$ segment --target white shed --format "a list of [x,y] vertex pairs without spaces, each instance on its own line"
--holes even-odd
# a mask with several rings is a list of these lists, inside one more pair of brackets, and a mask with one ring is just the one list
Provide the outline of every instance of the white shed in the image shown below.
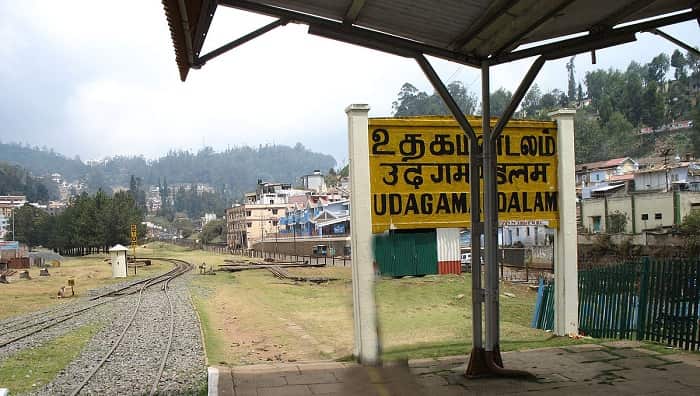
[[120,244],[118,244],[109,249],[111,256],[113,278],[120,278],[127,277],[127,255],[128,249]]

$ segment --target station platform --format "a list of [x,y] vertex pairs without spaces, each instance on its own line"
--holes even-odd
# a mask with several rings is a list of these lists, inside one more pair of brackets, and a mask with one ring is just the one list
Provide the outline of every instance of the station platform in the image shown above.
[[535,375],[535,379],[482,378],[469,380],[463,375],[468,355],[414,360],[377,367],[366,367],[353,363],[333,361],[209,368],[209,395],[237,396],[375,395],[467,395],[600,394],[605,393],[619,395],[668,394],[700,394],[700,353],[674,351],[665,354],[642,348],[638,342],[620,341],[601,345],[593,344],[502,353],[507,368],[525,370]]

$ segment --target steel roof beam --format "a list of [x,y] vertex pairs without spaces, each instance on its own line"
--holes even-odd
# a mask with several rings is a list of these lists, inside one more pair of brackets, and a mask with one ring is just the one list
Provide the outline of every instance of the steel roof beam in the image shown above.
[[198,58],[204,42],[216,10],[217,4],[216,0],[206,0],[202,2],[196,30],[193,40],[194,59]]
[[447,47],[455,50],[459,50],[481,33],[484,29],[492,24],[496,21],[498,16],[504,13],[518,3],[521,0],[510,0],[505,2],[499,7],[492,7],[477,21],[466,30],[457,36]]
[[328,19],[244,0],[219,0],[219,5],[245,10],[309,25],[311,33],[354,44],[359,42],[373,44],[369,47],[404,56],[413,57],[417,52],[437,57],[477,68],[481,60],[469,55],[444,49],[408,39],[354,26],[343,25],[342,21]]
[[637,0],[616,10],[594,26],[599,26],[607,28],[611,28],[618,24],[622,21],[627,17],[642,10],[656,0]]
[[496,56],[490,62],[492,65],[505,63],[534,56],[543,55],[549,60],[564,57],[597,49],[618,45],[636,40],[635,34],[668,25],[695,19],[699,16],[698,11],[689,11],[683,13],[626,26],[598,33],[534,47],[518,51]]
[[283,19],[279,19],[252,32],[245,35],[222,46],[202,56],[197,58],[192,66],[194,68],[199,68],[210,60],[227,52],[243,44],[268,32],[280,26],[287,25],[288,21]]
[[191,36],[190,23],[188,19],[187,9],[184,0],[178,0],[177,5],[180,16],[180,23],[183,31],[186,50],[186,55],[188,63],[191,65],[193,64],[194,54]]
[[493,56],[498,57],[502,53],[506,51],[510,51],[514,46],[517,47],[517,43],[523,38],[535,30],[540,26],[574,2],[576,0],[563,0],[543,16],[532,23],[493,53]]
[[469,138],[476,141],[476,135],[471,125],[462,111],[436,72],[425,57],[421,54],[416,54],[415,58],[417,62],[430,82],[446,104],[448,108]]
[[648,32],[659,36],[666,39],[690,52],[694,53],[696,56],[700,56],[700,51],[696,48],[658,29],[652,29],[648,31]]
[[362,8],[364,7],[366,0],[352,0],[351,4],[349,5],[342,23],[349,25],[353,25],[356,21]]

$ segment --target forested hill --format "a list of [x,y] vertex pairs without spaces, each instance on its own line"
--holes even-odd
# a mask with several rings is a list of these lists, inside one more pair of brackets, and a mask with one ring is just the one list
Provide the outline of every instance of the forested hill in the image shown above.
[[13,143],[0,143],[0,161],[15,165],[19,165],[24,168],[30,171],[33,175],[38,176],[50,175],[52,173],[59,173],[69,180],[76,180],[84,176],[87,171],[87,166],[78,158],[71,159],[64,156],[49,149],[36,146],[32,146]]
[[296,183],[299,177],[318,169],[325,172],[336,165],[335,159],[329,155],[313,152],[304,147],[300,142],[293,147],[281,145],[269,145],[252,148],[246,146],[231,148],[219,153],[208,146],[196,153],[185,151],[170,151],[166,155],[155,160],[147,160],[143,157],[128,157],[120,156],[108,158],[101,162],[88,165],[77,159],[69,159],[50,150],[15,144],[0,144],[0,159],[9,163],[19,165],[27,169],[35,176],[43,176],[58,172],[68,181],[81,180],[86,181],[90,190],[95,191],[100,188],[108,192],[114,186],[128,187],[131,175],[138,177],[147,185],[156,185],[165,178],[169,184],[178,183],[207,183],[231,198],[238,199],[243,192],[253,190],[258,179],[291,183]]
[[54,187],[52,190],[48,189],[52,185],[29,175],[27,171],[16,165],[11,165],[0,161],[0,195],[25,195],[30,202],[46,203],[51,199],[56,199],[58,194]]
[[185,151],[170,151],[165,156],[153,161],[148,161],[141,157],[113,157],[101,164],[90,167],[92,185],[128,185],[131,174],[141,177],[146,184],[157,185],[160,179],[167,179],[168,184],[179,183],[207,183],[219,190],[225,190],[227,196],[238,199],[243,192],[254,190],[257,180],[297,183],[299,176],[311,173],[315,168],[325,172],[336,165],[335,159],[330,155],[310,151],[298,142],[294,147],[282,145],[269,145],[252,148],[247,146],[231,148],[219,153],[208,147],[196,153]]
[[[657,155],[668,150],[678,155],[690,153],[700,156],[700,56],[675,50],[670,56],[662,52],[645,65],[632,61],[625,70],[600,69],[577,76],[572,57],[561,71],[562,75],[568,77],[566,86],[543,92],[535,83],[527,92],[514,118],[546,119],[548,112],[561,107],[576,107],[577,111],[575,123],[576,133],[576,163],[590,162],[625,156],[637,157]],[[438,94],[422,92],[407,82],[401,88],[393,105],[394,115],[399,116],[449,114]],[[451,81],[448,89],[464,113],[471,114],[480,107],[476,95],[468,91],[461,81]],[[506,89],[500,88],[490,95],[490,112],[495,117],[502,115],[513,94]],[[668,127],[679,122],[693,120],[694,128]]]

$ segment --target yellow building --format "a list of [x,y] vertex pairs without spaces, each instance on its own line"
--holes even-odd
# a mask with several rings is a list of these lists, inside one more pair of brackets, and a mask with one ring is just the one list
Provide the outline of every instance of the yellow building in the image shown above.
[[276,234],[279,230],[279,219],[285,216],[288,209],[289,205],[285,204],[251,204],[247,203],[242,205],[237,205],[226,210],[227,234],[227,244],[229,249],[246,249],[251,247],[254,243],[265,240],[271,235]]

